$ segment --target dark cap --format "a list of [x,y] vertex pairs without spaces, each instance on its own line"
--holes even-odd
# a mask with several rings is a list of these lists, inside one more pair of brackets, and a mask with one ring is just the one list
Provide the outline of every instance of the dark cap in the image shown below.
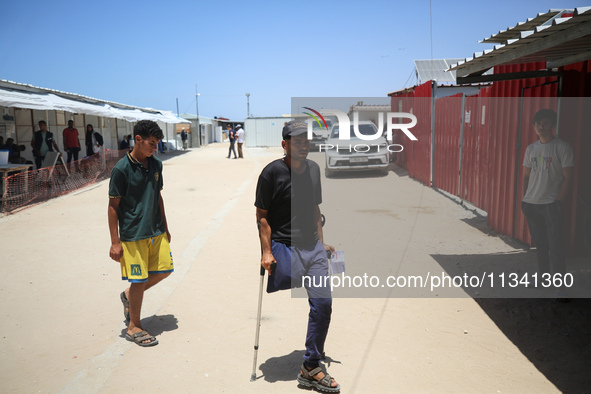
[[294,120],[294,121],[287,122],[283,128],[282,132],[283,140],[291,139],[291,137],[307,133],[308,129],[307,124],[301,121]]

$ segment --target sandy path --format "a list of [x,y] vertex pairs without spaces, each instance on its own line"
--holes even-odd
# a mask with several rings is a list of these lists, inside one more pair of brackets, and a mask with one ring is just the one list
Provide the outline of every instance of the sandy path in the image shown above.
[[[108,181],[87,189],[0,219],[3,274],[0,280],[0,342],[0,378],[2,392],[157,392],[299,392],[295,380],[303,352],[308,307],[305,299],[291,299],[289,292],[264,296],[258,381],[250,383],[257,297],[259,249],[255,225],[253,199],[257,176],[263,165],[280,155],[280,150],[247,150],[245,160],[225,160],[225,146],[209,146],[165,161],[163,194],[172,236],[175,273],[146,295],[143,312],[145,327],[159,338],[159,346],[143,349],[123,339],[124,327],[118,294],[124,287],[117,264],[108,258],[109,239],[106,216]],[[333,307],[333,319],[327,342],[329,372],[339,380],[344,392],[554,392],[571,388],[585,389],[588,378],[580,376],[568,385],[569,373],[540,372],[539,365],[500,326],[483,306],[470,298],[336,298]],[[396,266],[403,271],[407,261],[433,261],[432,255],[458,252],[458,235],[470,247],[465,253],[516,252],[512,247],[458,219],[464,210],[444,197],[406,177],[392,173],[381,181],[395,182],[397,219],[389,218],[392,255],[406,259]],[[417,195],[422,195],[421,207],[430,207],[439,213],[434,218],[417,209]],[[326,228],[328,242],[340,219],[334,219]],[[549,300],[540,300],[550,313],[561,314]],[[416,223],[416,234],[410,237],[404,222]],[[576,302],[568,312],[580,321]],[[588,346],[579,359],[588,358]],[[406,250],[396,249],[398,244],[407,245]],[[493,308],[501,311],[507,303]]]

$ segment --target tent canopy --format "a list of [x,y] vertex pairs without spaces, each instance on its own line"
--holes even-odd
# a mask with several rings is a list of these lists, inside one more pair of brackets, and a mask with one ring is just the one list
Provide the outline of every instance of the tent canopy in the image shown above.
[[111,118],[117,118],[133,122],[141,120],[148,120],[159,121],[170,124],[183,123],[191,123],[188,121],[178,117],[170,111],[163,111],[142,109],[137,107],[120,108],[99,100],[94,100],[94,102],[86,102],[64,97],[53,93],[35,92],[0,88],[0,106],[42,110],[54,110],[93,115]]

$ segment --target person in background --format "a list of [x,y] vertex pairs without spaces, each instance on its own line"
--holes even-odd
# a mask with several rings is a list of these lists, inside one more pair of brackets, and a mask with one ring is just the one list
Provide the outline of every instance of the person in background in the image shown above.
[[9,153],[9,157],[11,156],[15,149],[14,139],[13,138],[9,138],[7,139],[5,144],[1,143],[4,141],[2,141],[3,137],[0,137],[0,149],[5,150],[7,150]]
[[[16,150],[20,148],[14,144],[14,139],[12,138],[8,138],[5,145],[4,146],[0,146],[0,149],[7,150],[8,152],[8,162],[12,164],[20,164],[20,160],[17,161],[19,162],[14,162],[16,158],[16,154],[21,152]],[[19,153],[19,157],[20,159],[20,155]]]
[[74,124],[73,120],[69,120],[67,128],[63,130],[63,138],[64,148],[67,153],[67,163],[69,164],[73,161],[78,161],[78,153],[81,149],[80,146],[78,129],[74,128]]
[[130,150],[130,146],[129,141],[130,140],[129,136],[124,136],[119,145],[119,149],[122,150]]
[[31,145],[35,159],[36,168],[39,169],[41,168],[47,152],[58,151],[61,157],[61,152],[60,152],[56,142],[53,137],[53,133],[49,132],[47,129],[47,125],[44,120],[40,120],[38,123],[40,129],[34,133]]
[[232,124],[229,124],[225,127],[227,127],[227,131],[228,137],[230,143],[229,150],[227,158],[230,159],[233,151],[235,160],[237,157],[235,146],[235,132],[232,128]]
[[9,163],[14,164],[33,164],[33,163],[20,156],[20,152],[26,151],[26,145],[18,145],[14,144],[14,140],[12,138],[8,138],[5,147],[9,152]]
[[[538,285],[543,282],[545,276],[565,275],[566,269],[563,237],[564,203],[571,188],[574,169],[574,154],[570,145],[554,135],[558,115],[551,109],[542,109],[535,114],[533,120],[533,126],[539,140],[528,146],[525,153],[523,163],[523,196],[521,204],[521,208],[526,218],[531,236],[536,246],[538,266]],[[556,300],[563,302],[568,302],[564,289],[556,289]]]
[[244,131],[241,126],[240,124],[236,126],[236,140],[238,147],[238,154],[239,158],[243,158],[243,152],[242,148],[244,141]]
[[185,150],[187,149],[187,145],[188,135],[184,128],[183,128],[180,134],[181,134],[181,138],[184,151]]
[[91,156],[99,152],[104,143],[102,136],[98,132],[94,131],[92,124],[88,124],[86,130],[86,156]]

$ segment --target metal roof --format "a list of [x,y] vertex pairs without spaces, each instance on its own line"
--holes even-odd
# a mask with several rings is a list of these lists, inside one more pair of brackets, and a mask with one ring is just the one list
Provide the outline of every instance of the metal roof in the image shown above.
[[[473,57],[460,61],[447,71],[456,71],[456,76],[479,75],[484,71],[497,65],[538,62],[543,61],[547,62],[547,68],[552,68],[591,59],[591,7],[580,7],[573,10],[553,10],[521,23],[512,28],[491,37],[488,41],[506,39],[506,44],[496,45],[494,48],[473,54]],[[543,22],[537,26],[533,26],[534,23]],[[524,26],[531,30],[521,30]]]
[[458,58],[453,58],[451,59],[443,59],[421,60],[414,60],[415,67],[418,73],[420,82],[425,82],[430,80],[434,80],[438,82],[455,82],[456,80],[455,71],[447,71],[453,65],[464,59]]
[[519,38],[520,32],[532,30],[536,27],[545,24],[553,18],[564,12],[573,12],[573,10],[552,10],[552,9],[545,13],[538,13],[536,17],[532,18],[528,18],[526,22],[519,22],[513,27],[509,27],[505,30],[500,31],[496,34],[482,40],[480,43],[487,43],[506,44],[507,40]]
[[376,111],[381,111],[388,110],[390,109],[390,105],[367,105],[363,104],[365,105],[351,105],[350,108],[354,108],[358,110],[362,110],[369,111],[373,110]]
[[[228,122],[228,120],[220,119],[216,119],[199,115],[199,122],[202,124],[213,124],[213,121],[226,122]],[[181,118],[190,121],[195,121],[197,120],[197,116],[192,114],[184,113],[178,116]]]

